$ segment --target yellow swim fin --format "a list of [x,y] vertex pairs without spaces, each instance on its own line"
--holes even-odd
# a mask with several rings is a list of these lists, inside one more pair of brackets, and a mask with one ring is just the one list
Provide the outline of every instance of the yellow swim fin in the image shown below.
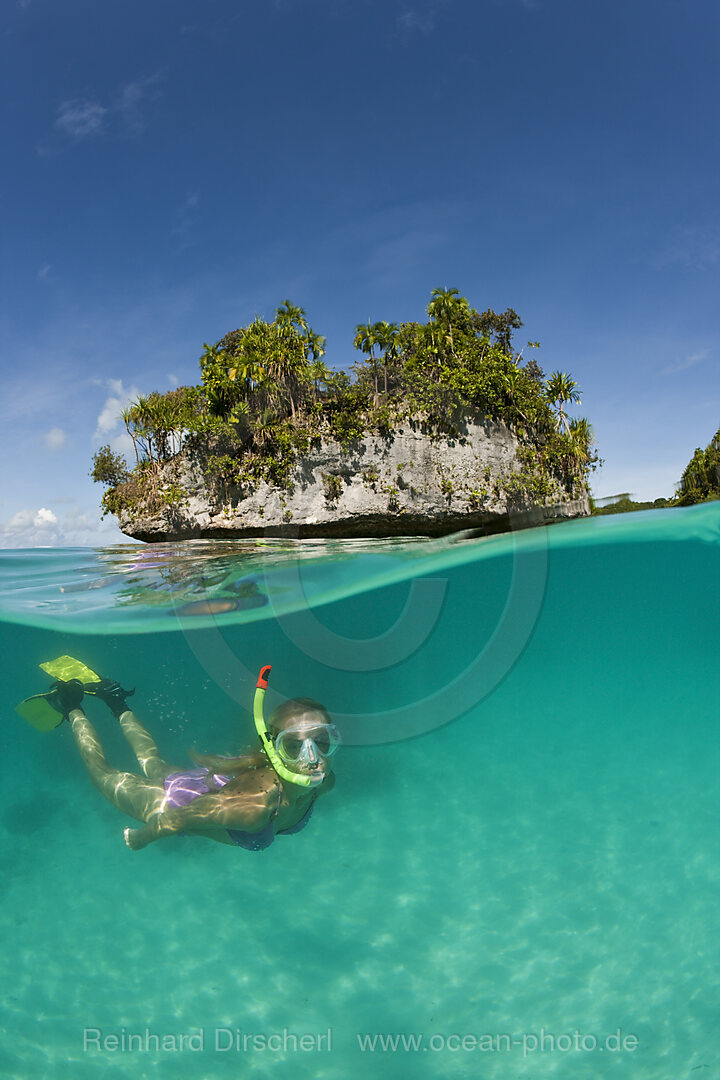
[[53,706],[51,702],[54,696],[54,692],[46,694],[41,694],[28,698],[15,707],[15,711],[26,721],[41,732],[49,732],[62,723],[63,719],[63,713]]
[[[21,702],[15,710],[21,717],[41,732],[49,732],[63,722],[64,712],[58,698],[58,691],[54,689],[47,693],[35,695]],[[81,682],[86,693],[94,693],[94,687],[104,681],[94,671],[77,659],[65,655],[41,664],[40,668],[53,678],[65,683],[75,679]]]
[[63,655],[54,660],[39,664],[40,668],[52,677],[66,682],[75,679],[79,680],[92,693],[92,688],[87,685],[102,682],[101,677],[80,661],[67,655]]

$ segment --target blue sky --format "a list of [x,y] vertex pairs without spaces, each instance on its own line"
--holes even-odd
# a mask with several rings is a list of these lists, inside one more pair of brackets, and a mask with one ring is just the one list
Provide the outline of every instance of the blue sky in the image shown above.
[[720,423],[720,210],[718,206],[720,7],[715,0],[202,0],[8,0],[0,15],[4,117],[2,292],[0,318],[4,419],[1,429],[0,545],[109,543],[122,538],[111,519],[99,520],[100,489],[88,476],[93,451],[105,441],[121,447],[117,413],[132,395],[198,381],[201,346],[289,299],[305,308],[315,329],[327,337],[326,362],[339,369],[354,362],[353,329],[360,321],[421,319],[434,286],[457,287],[477,309],[514,307],[525,321],[515,344],[539,339],[541,366],[573,373],[605,464],[592,483],[597,497],[628,490],[641,499],[669,495],[696,446],[706,445]]

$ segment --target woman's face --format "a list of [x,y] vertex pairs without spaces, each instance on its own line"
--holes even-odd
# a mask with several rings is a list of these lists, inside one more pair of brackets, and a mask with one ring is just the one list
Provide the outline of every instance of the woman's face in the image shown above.
[[275,748],[283,761],[292,770],[308,774],[319,773],[326,775],[331,769],[330,759],[339,745],[339,737],[333,725],[329,724],[322,714],[309,712],[298,716],[287,718],[274,735]]

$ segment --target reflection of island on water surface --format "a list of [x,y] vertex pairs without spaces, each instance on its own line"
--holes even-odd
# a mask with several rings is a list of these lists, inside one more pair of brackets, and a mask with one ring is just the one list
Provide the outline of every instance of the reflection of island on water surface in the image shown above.
[[365,540],[298,540],[276,539],[242,541],[220,540],[157,544],[148,549],[120,545],[97,552],[92,568],[103,570],[99,577],[91,574],[87,565],[79,566],[75,572],[83,575],[83,580],[69,582],[61,586],[62,593],[74,593],[114,586],[116,606],[142,605],[158,607],[173,606],[179,615],[209,615],[261,607],[269,603],[261,579],[268,571],[292,561],[330,558],[336,562],[352,559],[363,553],[377,554],[385,551],[417,557],[426,548],[421,537]]

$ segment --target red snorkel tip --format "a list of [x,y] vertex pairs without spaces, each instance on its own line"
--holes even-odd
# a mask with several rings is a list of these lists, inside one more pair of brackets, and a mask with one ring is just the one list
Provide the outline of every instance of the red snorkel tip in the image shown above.
[[267,681],[273,665],[266,665],[261,669],[256,686],[256,688],[266,690],[268,685]]

